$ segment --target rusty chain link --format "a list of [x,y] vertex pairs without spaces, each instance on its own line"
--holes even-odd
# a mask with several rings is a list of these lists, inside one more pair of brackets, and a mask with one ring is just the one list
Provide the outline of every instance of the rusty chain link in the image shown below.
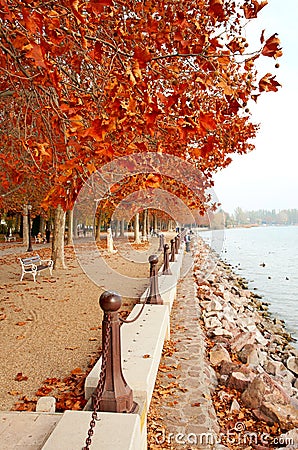
[[110,342],[111,334],[111,315],[107,315],[107,331],[102,354],[102,360],[101,371],[98,383],[94,394],[95,400],[92,416],[92,418],[90,422],[89,429],[87,433],[88,437],[86,438],[85,445],[81,450],[89,450],[92,442],[92,437],[94,433],[94,429],[96,422],[94,421],[99,421],[98,416],[98,410],[100,402],[102,397],[106,376],[106,369],[108,350]]
[[120,322],[128,324],[131,323],[135,322],[141,315],[143,311],[146,304],[146,302],[148,298],[148,296],[147,296],[145,301],[142,306],[139,312],[136,316],[135,318],[129,320],[121,318],[120,316],[119,318]]

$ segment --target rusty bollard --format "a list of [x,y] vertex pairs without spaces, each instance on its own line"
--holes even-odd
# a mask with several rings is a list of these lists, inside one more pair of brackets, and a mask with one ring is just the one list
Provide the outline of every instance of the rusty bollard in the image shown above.
[[161,304],[162,306],[163,302],[162,299],[159,293],[158,280],[158,273],[157,269],[158,257],[157,255],[150,255],[149,257],[150,269],[150,280],[149,295],[146,301],[147,304]]
[[[133,401],[133,394],[131,389],[125,380],[122,372],[121,355],[120,322],[118,316],[118,311],[121,306],[122,301],[121,297],[118,293],[110,291],[106,291],[100,295],[99,303],[104,312],[104,316],[102,324],[102,347],[104,350],[106,339],[109,339],[109,343],[107,353],[106,374],[102,397],[99,406],[99,411],[114,412],[131,412],[135,409],[136,405]],[[92,397],[93,407],[96,399]],[[110,332],[109,329],[109,321],[110,323]]]
[[180,232],[177,236],[177,237],[178,245],[177,243],[178,247],[178,251],[181,247],[181,235]]
[[170,262],[175,262],[175,240],[173,239],[171,239],[170,244],[171,242],[170,258]]
[[174,241],[175,254],[178,254],[179,250],[179,240],[178,236],[175,236]]
[[159,244],[158,251],[162,251],[164,248],[164,234],[161,233],[159,236]]
[[164,262],[162,274],[165,275],[172,275],[172,273],[170,269],[169,262],[169,254],[168,249],[169,251],[169,246],[170,245],[166,244],[164,246]]

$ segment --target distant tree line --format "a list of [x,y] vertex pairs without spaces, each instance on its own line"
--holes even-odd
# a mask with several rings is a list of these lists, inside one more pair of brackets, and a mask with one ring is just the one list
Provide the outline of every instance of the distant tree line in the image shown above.
[[298,224],[298,209],[271,210],[267,210],[263,209],[254,211],[245,211],[238,207],[234,210],[234,213],[230,215],[224,212],[225,218],[225,225],[228,227],[242,225],[294,225]]
[[263,209],[254,211],[245,211],[241,208],[237,207],[234,212],[235,213],[229,214],[221,209],[215,212],[211,212],[202,216],[198,215],[196,219],[196,225],[202,228],[220,229],[240,226],[244,226],[248,227],[252,226],[273,225],[298,225],[298,209],[268,210]]

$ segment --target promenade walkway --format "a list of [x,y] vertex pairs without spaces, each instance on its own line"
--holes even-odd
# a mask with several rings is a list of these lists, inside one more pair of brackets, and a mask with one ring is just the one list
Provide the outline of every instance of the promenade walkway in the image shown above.
[[168,449],[200,450],[225,448],[219,445],[212,445],[216,440],[219,429],[211,398],[212,382],[215,377],[205,359],[205,344],[203,332],[199,324],[200,308],[196,299],[196,289],[191,269],[183,277],[183,269],[190,266],[191,254],[185,254],[182,269],[182,276],[178,285],[177,298],[173,305],[171,316],[171,342],[165,345],[164,354],[162,358],[149,413],[148,447],[152,450],[163,448]]

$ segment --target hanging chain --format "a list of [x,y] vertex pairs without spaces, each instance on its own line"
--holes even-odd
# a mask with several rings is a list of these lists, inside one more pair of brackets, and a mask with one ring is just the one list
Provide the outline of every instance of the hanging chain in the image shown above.
[[146,299],[143,304],[138,314],[134,318],[129,320],[121,318],[120,316],[119,318],[120,322],[128,324],[131,323],[135,322],[141,315],[145,307],[147,299],[148,299],[148,295],[146,298]]
[[92,416],[90,423],[88,433],[87,431],[88,436],[85,442],[86,446],[81,449],[84,450],[89,450],[92,442],[92,437],[94,433],[94,429],[96,422],[94,421],[99,421],[98,414],[98,410],[100,402],[102,398],[103,390],[106,378],[106,370],[108,350],[110,344],[111,332],[111,317],[110,313],[107,317],[107,326],[104,345],[102,355],[102,360],[101,371],[99,379],[94,395],[95,401]]

